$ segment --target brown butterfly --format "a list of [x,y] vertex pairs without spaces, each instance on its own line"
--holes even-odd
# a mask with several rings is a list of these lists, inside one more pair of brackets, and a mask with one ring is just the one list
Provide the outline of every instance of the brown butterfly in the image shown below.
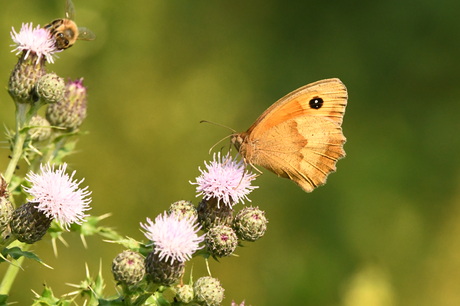
[[347,103],[347,88],[337,77],[318,81],[304,86],[290,93],[279,100],[265,111],[246,132],[232,134],[231,140],[246,163],[252,166],[261,166],[282,177],[292,180],[307,192],[313,191],[316,187],[325,184],[328,174],[336,170],[336,162],[346,155],[343,146],[346,141],[341,126]]

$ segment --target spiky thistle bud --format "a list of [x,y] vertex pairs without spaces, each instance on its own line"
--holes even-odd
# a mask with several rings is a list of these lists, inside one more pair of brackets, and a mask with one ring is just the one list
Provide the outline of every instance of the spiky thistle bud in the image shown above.
[[233,227],[238,237],[243,240],[251,241],[255,241],[262,237],[267,229],[267,225],[268,221],[265,216],[265,212],[256,207],[249,206],[251,207],[246,207],[239,211],[235,218],[233,222]]
[[8,87],[8,91],[10,95],[16,102],[21,103],[30,103],[35,102],[33,93],[35,84],[46,72],[45,67],[45,61],[43,57],[37,64],[33,56],[26,57],[24,53],[20,58],[12,72],[10,76]]
[[48,106],[46,114],[46,117],[53,126],[64,128],[70,131],[78,129],[86,117],[87,109],[87,91],[83,84],[83,78],[75,81],[67,83],[65,92],[64,99]]
[[207,199],[209,200],[204,199],[200,202],[197,209],[198,213],[198,219],[203,228],[207,229],[217,225],[231,225],[233,218],[233,210],[232,206],[228,205],[219,205],[218,201],[214,198]]
[[37,100],[40,99],[45,102],[50,104],[58,102],[63,100],[66,86],[63,78],[59,77],[56,73],[47,73],[40,78],[36,83],[34,92],[37,96]]
[[199,278],[195,283],[194,286],[195,299],[197,302],[204,303],[209,306],[215,306],[220,305],[224,297],[224,293],[225,289],[221,285],[219,280],[215,278],[208,276]]
[[36,208],[37,203],[31,202],[27,202],[15,210],[14,210],[10,224],[11,230],[16,239],[20,241],[28,244],[32,244],[38,241],[45,235],[47,231],[50,226],[52,219],[48,217],[42,212]]
[[6,181],[1,176],[0,178],[0,233],[4,232],[8,225],[11,219],[14,208],[12,204],[9,200],[9,193],[8,193]]
[[147,278],[148,281],[165,286],[169,286],[177,282],[182,276],[184,272],[185,268],[185,263],[177,260],[173,262],[165,260],[160,260],[160,255],[152,252],[145,258],[145,263]]
[[49,138],[51,134],[51,127],[48,121],[44,118],[38,115],[34,115],[29,123],[29,125],[33,127],[28,132],[33,142],[34,141],[41,141],[45,140]]
[[125,250],[119,254],[115,257],[112,263],[112,271],[114,278],[117,282],[125,285],[132,286],[138,284],[143,278],[145,274],[145,270],[144,257],[140,254],[131,250]]
[[175,296],[178,302],[187,303],[189,303],[193,301],[194,295],[194,291],[192,286],[190,285],[185,284],[183,285],[178,285],[175,287],[176,295],[177,296]]
[[236,248],[238,244],[238,240],[236,235],[234,231],[231,227],[224,225],[218,225],[210,228],[206,234],[205,239],[205,243],[209,252],[215,257],[223,257],[228,256],[232,254]]
[[170,205],[168,212],[169,216],[171,214],[175,214],[178,219],[197,219],[198,215],[197,210],[191,201],[181,200],[175,202]]

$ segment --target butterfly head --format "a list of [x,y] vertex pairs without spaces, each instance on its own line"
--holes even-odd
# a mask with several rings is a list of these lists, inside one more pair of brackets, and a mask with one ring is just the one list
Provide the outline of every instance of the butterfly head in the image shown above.
[[243,133],[236,133],[231,135],[231,142],[235,147],[239,152],[244,141],[244,137]]

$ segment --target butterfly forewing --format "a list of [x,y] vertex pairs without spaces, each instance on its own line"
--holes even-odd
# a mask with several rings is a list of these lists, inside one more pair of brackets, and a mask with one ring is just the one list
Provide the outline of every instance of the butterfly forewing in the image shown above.
[[[253,130],[262,130],[270,128],[286,120],[307,115],[314,116],[327,117],[341,125],[347,102],[347,90],[343,83],[338,78],[332,78],[319,81],[306,85],[288,94],[276,102],[263,113],[250,128],[247,132],[253,132]],[[310,102],[316,98],[322,99],[323,103],[319,109],[315,109],[310,106]],[[258,132],[254,131],[254,135]]]

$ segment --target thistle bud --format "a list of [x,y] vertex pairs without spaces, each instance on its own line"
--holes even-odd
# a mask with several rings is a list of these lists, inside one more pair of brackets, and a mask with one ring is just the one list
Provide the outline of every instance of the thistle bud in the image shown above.
[[215,198],[207,199],[203,199],[199,204],[197,209],[198,213],[198,219],[204,229],[207,229],[213,226],[220,225],[231,225],[233,218],[233,208],[229,205],[219,205],[217,200]]
[[177,285],[175,288],[176,294],[175,298],[176,298],[178,302],[187,303],[193,302],[192,301],[194,297],[194,291],[192,286],[188,285]]
[[147,280],[151,282],[166,286],[169,286],[177,282],[182,276],[184,272],[185,268],[185,263],[176,260],[172,263],[169,261],[164,261],[160,259],[158,254],[152,252],[145,258],[145,263],[147,276]]
[[34,141],[41,141],[45,140],[49,138],[51,134],[51,127],[48,121],[44,118],[38,115],[34,115],[36,116],[33,116],[29,124],[31,126],[35,126],[29,130],[29,134],[33,142]]
[[63,100],[66,86],[63,78],[60,77],[54,73],[49,73],[44,75],[36,82],[35,87],[34,93],[37,97],[37,100],[41,98],[44,102],[52,104]]
[[86,89],[83,85],[83,79],[82,79],[67,83],[65,92],[64,99],[48,106],[46,114],[46,117],[52,126],[61,127],[71,131],[78,129],[86,117],[87,107],[87,93]]
[[48,218],[44,213],[40,211],[35,207],[38,203],[29,202],[25,204],[14,210],[10,224],[11,230],[16,239],[20,241],[28,244],[32,244],[38,241],[45,235],[47,231],[50,226],[52,219]]
[[168,209],[168,214],[172,214],[174,213],[178,219],[192,219],[196,220],[198,216],[197,211],[195,207],[192,202],[183,200],[179,201],[177,201],[171,204],[169,210]]
[[234,231],[231,227],[224,225],[218,225],[210,228],[205,237],[205,243],[209,252],[216,257],[223,257],[231,255],[237,247],[238,241],[237,237]]
[[6,181],[1,176],[0,178],[0,233],[4,232],[8,225],[11,219],[14,208],[12,204],[9,200],[9,194],[8,194]]
[[19,103],[30,103],[35,102],[33,93],[35,84],[46,72],[45,65],[45,58],[42,58],[37,61],[36,56],[26,56],[26,52],[24,51],[11,74],[8,85],[8,91],[13,100]]
[[233,222],[233,227],[235,230],[238,237],[243,240],[251,241],[255,241],[262,237],[266,231],[268,222],[265,216],[265,212],[256,207],[249,206],[251,207],[246,207],[239,211],[235,218]]
[[140,282],[143,278],[145,274],[144,258],[138,253],[130,250],[126,250],[116,256],[112,263],[112,272],[114,277],[117,282],[130,286],[135,285]]
[[224,293],[225,289],[221,285],[218,279],[208,276],[199,278],[195,283],[194,286],[195,300],[199,302],[204,302],[205,305],[214,306],[220,305],[224,297]]

